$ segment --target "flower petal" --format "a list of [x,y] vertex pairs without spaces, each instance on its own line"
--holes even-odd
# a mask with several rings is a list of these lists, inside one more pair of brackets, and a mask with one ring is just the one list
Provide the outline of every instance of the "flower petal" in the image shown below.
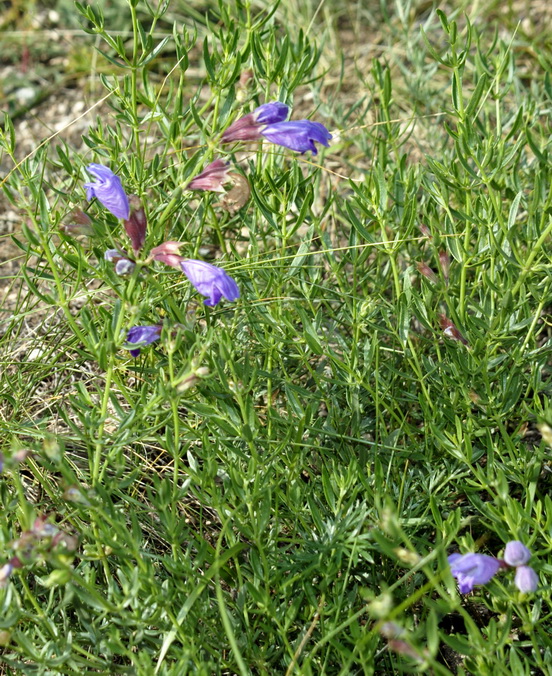
[[261,136],[261,125],[277,123],[283,121],[287,117],[289,109],[287,105],[277,101],[267,103],[257,107],[253,113],[249,113],[233,122],[224,132],[222,136],[222,142],[232,142],[244,140],[258,140]]
[[90,182],[83,184],[87,192],[87,198],[89,201],[94,197],[117,218],[124,219],[128,219],[130,214],[129,202],[125,192],[122,187],[120,178],[107,167],[102,165],[93,163],[87,167],[87,172],[97,179],[96,182]]
[[483,585],[490,581],[494,575],[498,572],[500,565],[499,561],[495,558],[487,555],[473,553],[469,553],[461,556],[451,555],[449,562],[452,575],[457,579],[460,593],[467,593],[471,591],[475,585]]
[[289,107],[285,104],[276,100],[276,102],[268,102],[256,108],[253,114],[255,121],[259,124],[272,124],[284,121],[288,117]]
[[207,297],[203,304],[210,306],[215,306],[223,297],[230,301],[233,301],[240,297],[239,289],[236,283],[224,270],[206,262],[192,259],[186,259],[181,262],[181,268],[198,292],[202,295]]
[[511,541],[506,544],[504,554],[504,561],[510,566],[515,567],[527,564],[531,557],[531,552],[521,541]]
[[332,136],[325,126],[320,123],[307,120],[300,120],[298,121],[282,122],[269,125],[264,128],[261,133],[266,138],[271,142],[291,149],[301,153],[304,153],[309,150],[316,156],[317,150],[315,142],[327,147]]
[[[146,346],[157,340],[160,336],[162,328],[162,325],[138,325],[130,329],[127,334],[127,343],[133,344],[131,348],[128,344],[123,347],[129,350],[131,355],[135,357],[139,356],[141,348]],[[139,348],[135,346],[139,344]]]
[[532,567],[523,565],[521,565],[516,568],[516,572],[514,582],[516,586],[521,592],[526,593],[535,592],[539,584],[539,579],[537,574]]

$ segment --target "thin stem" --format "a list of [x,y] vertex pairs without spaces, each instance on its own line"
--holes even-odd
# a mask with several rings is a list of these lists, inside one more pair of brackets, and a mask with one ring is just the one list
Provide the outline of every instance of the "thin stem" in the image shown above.
[[520,275],[512,290],[512,294],[513,296],[517,295],[529,272],[532,271],[532,266],[533,262],[539,253],[542,246],[552,232],[552,219],[549,224],[543,232],[531,250]]
[[137,79],[139,56],[139,27],[135,3],[131,1],[130,6],[132,26],[133,36],[133,46],[131,76],[131,86],[132,108],[134,119],[133,133],[134,135],[135,151],[139,158],[140,156],[139,121],[138,114],[138,92]]

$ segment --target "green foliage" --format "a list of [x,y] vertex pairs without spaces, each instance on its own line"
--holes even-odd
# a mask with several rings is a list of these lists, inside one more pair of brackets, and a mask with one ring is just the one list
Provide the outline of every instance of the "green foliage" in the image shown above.
[[[550,660],[551,451],[536,426],[550,423],[550,247],[552,199],[547,111],[552,93],[543,58],[529,85],[520,71],[515,29],[504,39],[440,12],[424,14],[423,32],[409,24],[411,3],[396,3],[396,15],[381,17],[388,38],[401,37],[413,60],[398,67],[394,53],[357,72],[363,95],[348,100],[344,77],[333,91],[323,78],[333,26],[308,20],[288,23],[295,3],[220,2],[216,4],[128,2],[116,17],[111,6],[76,4],[84,32],[102,38],[106,106],[78,150],[61,141],[43,144],[22,161],[15,126],[7,115],[0,133],[0,160],[14,167],[1,182],[5,198],[23,217],[13,241],[22,253],[16,308],[2,316],[2,495],[1,563],[19,555],[18,541],[40,515],[78,541],[78,550],[44,538],[29,551],[0,592],[2,661],[13,673],[108,674],[217,674],[548,673]],[[180,273],[140,262],[131,277],[118,277],[103,251],[126,246],[120,223],[97,203],[90,206],[94,238],[70,238],[61,227],[73,207],[83,204],[84,167],[93,160],[110,166],[144,205],[148,221],[147,251],[166,240],[180,240],[189,259],[211,252],[240,285],[241,300],[206,309]],[[336,130],[332,148],[313,159],[267,145],[221,146],[220,135],[232,121],[268,100],[282,100]],[[522,595],[506,571],[468,597],[459,597],[445,557],[453,551],[484,551],[499,557],[505,543],[518,538],[531,548],[542,585],[533,596]],[[251,185],[251,200],[237,212],[221,210],[217,195],[187,191],[188,182],[219,154],[236,161]],[[163,323],[162,337],[134,360],[123,347],[130,326]],[[132,28],[129,38],[115,31],[116,20]],[[404,633],[389,637],[384,627],[392,621]]]

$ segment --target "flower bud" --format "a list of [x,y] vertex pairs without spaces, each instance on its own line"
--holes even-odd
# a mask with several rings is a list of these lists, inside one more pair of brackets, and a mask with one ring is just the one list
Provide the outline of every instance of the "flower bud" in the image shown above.
[[115,271],[117,275],[122,276],[126,276],[132,273],[136,266],[134,262],[129,259],[125,258],[121,258],[115,265]]
[[440,250],[438,255],[439,257],[439,262],[444,279],[447,285],[449,281],[450,259],[448,252],[444,250]]
[[538,576],[531,566],[521,565],[516,568],[516,572],[514,582],[517,588],[523,593],[529,593],[534,592],[538,588],[539,580]]
[[504,554],[504,561],[510,566],[515,567],[527,564],[531,557],[531,553],[529,549],[519,541],[511,541],[506,544]]
[[465,345],[469,344],[468,342],[449,318],[444,314],[440,314],[439,317],[440,326],[443,331],[444,335],[453,340],[458,341]]
[[438,284],[438,278],[434,271],[424,262],[418,262],[417,267],[418,271],[431,282],[434,284]]
[[78,237],[82,236],[91,237],[95,234],[92,226],[92,222],[88,215],[81,209],[75,207],[65,219],[61,227],[65,234],[71,237]]
[[230,170],[230,164],[219,158],[209,164],[202,172],[189,182],[186,189],[195,190],[221,192],[225,192],[223,185],[228,182],[228,173]]
[[124,220],[124,228],[130,240],[134,254],[138,255],[144,245],[146,237],[147,223],[146,215],[139,198],[135,195],[130,195],[129,199],[130,211],[130,215],[128,219]]

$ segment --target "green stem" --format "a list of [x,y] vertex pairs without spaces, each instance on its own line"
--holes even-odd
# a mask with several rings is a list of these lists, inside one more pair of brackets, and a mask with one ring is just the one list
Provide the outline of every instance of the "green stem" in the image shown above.
[[[93,484],[102,479],[106,468],[106,463],[100,473],[100,466],[103,453],[104,444],[103,440],[111,387],[114,373],[114,351],[112,350],[109,356],[109,363],[106,374],[104,384],[104,389],[100,411],[100,416],[97,433],[93,460],[91,472],[91,476]],[[121,333],[125,319],[125,300],[131,298],[133,290],[141,270],[141,265],[137,264],[128,285],[123,303],[117,316],[117,322],[114,331],[114,340],[117,341]]]
[[517,295],[529,272],[532,272],[532,264],[536,257],[539,253],[541,248],[546,240],[552,232],[552,219],[549,224],[543,232],[533,247],[518,279],[512,290],[512,294],[513,296]]
[[182,195],[184,188],[183,186],[176,187],[168,204],[163,211],[159,218],[157,219],[156,228],[160,228],[171,215],[174,209],[178,203]]
[[[462,322],[465,322],[466,312],[466,297],[467,275],[469,257],[468,252],[470,247],[471,233],[471,225],[468,219],[466,223],[463,245],[463,257],[461,269],[460,282],[459,301],[458,314]],[[467,193],[466,200],[466,212],[469,216],[471,212],[471,203],[469,197],[469,193]]]
[[133,130],[135,147],[135,151],[140,160],[139,118],[138,117],[138,95],[137,78],[139,55],[138,57],[139,47],[139,27],[135,3],[130,1],[130,6],[133,36],[133,49],[132,58],[131,81],[132,112],[134,117],[134,123]]
[[[178,498],[179,470],[179,462],[180,456],[179,452],[180,446],[180,420],[178,408],[178,401],[175,394],[171,394],[171,407],[173,422],[173,499],[175,502]],[[174,388],[175,379],[174,362],[174,351],[169,346],[168,353],[169,376],[171,388]],[[172,547],[173,559],[177,560],[179,553],[179,549],[175,543],[172,543]]]
[[48,262],[55,283],[58,299],[57,303],[61,308],[68,323],[75,334],[83,345],[88,345],[85,337],[69,309],[69,305],[59,273],[51,252],[49,246],[48,242],[41,232],[40,228],[37,228],[40,236],[44,254]]

